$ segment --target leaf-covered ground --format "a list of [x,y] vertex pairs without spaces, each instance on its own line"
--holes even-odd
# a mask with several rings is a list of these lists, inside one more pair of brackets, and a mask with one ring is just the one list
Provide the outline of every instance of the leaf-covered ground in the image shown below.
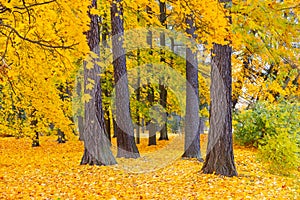
[[[256,150],[235,146],[235,159],[239,176],[231,178],[201,174],[202,163],[192,160],[184,160],[180,159],[183,137],[175,137],[170,141],[158,141],[158,145],[154,147],[148,147],[146,138],[142,140],[142,144],[138,145],[141,152],[142,157],[136,160],[128,159],[118,159],[118,166],[79,166],[83,150],[83,144],[79,141],[69,141],[64,144],[57,144],[54,137],[41,137],[41,147],[32,148],[30,139],[0,138],[0,199],[300,199],[300,187],[299,172],[290,177],[272,175],[267,172],[263,165],[258,162],[255,157]],[[202,141],[206,140],[206,135],[202,135]]]

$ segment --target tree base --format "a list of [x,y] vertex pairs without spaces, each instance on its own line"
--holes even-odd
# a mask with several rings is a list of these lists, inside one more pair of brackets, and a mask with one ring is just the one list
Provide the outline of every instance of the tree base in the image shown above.
[[86,148],[84,151],[84,154],[80,163],[82,165],[94,165],[103,166],[104,164],[99,161],[92,156],[87,150]]
[[190,159],[195,158],[200,162],[204,162],[204,159],[200,156],[202,155],[197,154],[199,155],[187,155],[185,152],[182,156],[182,159],[186,160]]
[[224,144],[224,140],[220,140],[222,141],[216,143],[216,144],[211,151],[207,154],[205,162],[202,168],[202,172],[205,174],[213,174],[226,176],[231,177],[236,176],[238,175],[235,167],[232,149],[225,143]]

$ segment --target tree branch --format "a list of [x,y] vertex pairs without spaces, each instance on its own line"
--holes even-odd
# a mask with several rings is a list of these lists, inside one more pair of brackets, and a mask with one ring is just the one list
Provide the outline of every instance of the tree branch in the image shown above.
[[45,47],[57,49],[59,48],[62,49],[74,49],[71,47],[78,45],[78,43],[73,44],[68,46],[58,45],[52,45],[44,43],[42,42],[44,41],[33,40],[23,36],[14,28],[9,25],[1,23],[0,22],[0,26],[1,26],[11,29],[11,31],[13,31],[17,36],[23,40],[27,41],[31,43],[39,45]]
[[17,9],[26,9],[27,10],[29,8],[42,5],[49,4],[53,2],[56,2],[56,0],[53,0],[39,3],[31,4],[27,6],[25,4],[24,0],[22,0],[23,2],[24,7],[15,6],[14,8]]

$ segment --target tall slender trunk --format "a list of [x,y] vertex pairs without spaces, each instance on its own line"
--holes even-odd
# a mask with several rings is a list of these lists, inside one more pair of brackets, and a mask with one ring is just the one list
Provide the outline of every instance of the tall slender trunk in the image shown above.
[[116,97],[116,125],[117,144],[118,148],[117,157],[134,158],[140,157],[139,152],[135,143],[134,136],[134,131],[130,113],[129,93],[127,72],[126,65],[126,60],[125,49],[123,48],[124,40],[123,13],[122,0],[117,0],[112,2],[111,9],[112,42],[113,62],[114,70],[114,74]]
[[[148,145],[156,145],[156,128],[155,119],[151,117],[150,116],[150,121],[148,122],[149,132],[149,136]],[[148,93],[148,99],[150,106],[153,106],[154,102],[154,89],[150,82],[152,80],[148,79],[147,81]],[[150,58],[153,54],[153,49],[152,51],[153,43],[153,37],[152,32],[153,31],[149,30],[147,36],[147,44],[148,44],[150,49],[149,54]],[[148,5],[146,9],[149,18],[152,18],[152,14],[153,14],[151,9]],[[152,68],[153,65],[150,62],[149,67],[150,68]],[[150,70],[150,74],[152,73]]]
[[[161,77],[161,78],[159,81],[160,100],[159,101],[160,104],[164,109],[166,112],[167,104],[167,89],[165,84],[165,77]],[[166,3],[161,1],[159,1],[160,13],[160,21],[161,25],[167,28],[166,23]],[[160,131],[160,135],[159,140],[168,140],[167,127],[167,115],[164,115],[163,123],[162,127]],[[165,47],[165,33],[163,32],[161,33],[160,34],[160,45],[162,48]],[[165,62],[165,54],[163,48],[161,51],[161,58],[160,60],[161,62]]]
[[[187,47],[186,50],[186,77],[187,81],[186,88],[186,105],[185,128],[185,144],[183,158],[196,158],[200,161],[203,161],[200,150],[200,143],[199,120],[199,90],[198,75],[198,71],[197,52],[193,51],[191,48]],[[190,35],[193,39],[196,38],[195,32],[196,28],[194,24],[194,20],[192,15],[187,15],[186,22],[188,26],[186,33]]]
[[[139,67],[140,65],[140,51],[138,48],[137,53],[137,59],[138,67],[137,82],[136,99],[139,103],[140,102],[141,96],[140,88],[141,84],[140,71]],[[136,143],[139,144],[140,144],[140,130],[141,122],[139,112],[139,108],[137,105],[136,112],[137,127],[136,132]]]
[[[116,161],[111,151],[109,139],[106,136],[106,131],[104,119],[104,114],[102,106],[101,86],[100,77],[100,68],[98,64],[99,58],[94,58],[89,62],[93,62],[93,69],[87,69],[87,63],[88,62],[84,62],[84,90],[85,94],[89,94],[91,98],[89,101],[85,102],[84,127],[83,137],[84,139],[84,154],[81,161],[81,164],[98,165],[109,165],[116,164]],[[90,29],[87,33],[87,37],[88,43],[90,50],[99,56],[100,55],[99,42],[99,35],[98,16],[89,14],[91,20],[90,25]],[[90,82],[90,79],[94,81],[93,89],[87,88],[87,86]],[[92,0],[91,8],[97,8],[96,0]]]

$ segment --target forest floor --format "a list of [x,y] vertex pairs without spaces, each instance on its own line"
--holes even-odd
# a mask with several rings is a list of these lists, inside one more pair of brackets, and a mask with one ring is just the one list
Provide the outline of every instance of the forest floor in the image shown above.
[[[183,146],[183,135],[173,135],[169,141],[158,141],[156,146],[147,146],[147,139],[143,137],[138,147],[141,153],[141,159],[117,159],[118,165],[112,166],[83,166],[79,165],[83,151],[83,143],[74,139],[63,144],[58,144],[55,137],[41,137],[41,147],[31,148],[31,139],[0,138],[0,199],[300,199],[300,172],[294,172],[289,177],[270,174],[263,165],[256,158],[256,150],[234,145],[235,161],[239,176],[231,178],[204,174],[200,172],[203,164],[195,160],[184,160],[180,158]],[[204,158],[207,135],[203,134],[201,138],[202,142],[202,153]],[[115,139],[113,139],[113,150],[115,155]]]

